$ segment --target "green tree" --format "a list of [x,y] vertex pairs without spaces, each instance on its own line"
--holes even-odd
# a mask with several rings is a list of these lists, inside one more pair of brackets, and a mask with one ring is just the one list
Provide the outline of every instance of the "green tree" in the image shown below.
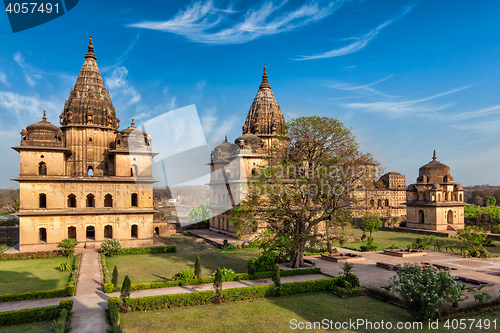
[[122,290],[121,288],[120,298],[122,301],[123,305],[125,305],[126,300],[130,297],[131,293],[131,281],[128,276],[125,276],[124,280],[122,284]]
[[114,266],[113,272],[112,275],[112,282],[114,286],[115,284],[115,287],[118,283],[118,271],[117,266]]
[[484,200],[484,206],[495,206],[496,204],[496,198],[491,196],[486,196]]
[[359,223],[360,228],[361,228],[364,233],[369,233],[369,237],[373,239],[372,234],[373,232],[377,232],[383,225],[383,223],[381,219],[379,214],[372,214],[366,213],[361,219]]
[[485,255],[485,250],[483,249],[483,245],[486,241],[487,235],[481,227],[475,226],[467,226],[461,230],[457,230],[457,238],[467,244],[472,248],[475,257],[480,257]]
[[317,239],[320,235],[315,231],[318,225],[334,219],[337,211],[342,208],[350,207],[356,200],[354,193],[358,193],[367,187],[367,173],[376,173],[378,165],[369,154],[360,152],[354,136],[339,120],[325,117],[301,117],[287,123],[287,136],[279,136],[280,143],[270,149],[270,156],[266,165],[256,169],[246,190],[247,196],[232,214],[231,221],[237,234],[242,236],[254,230],[258,221],[265,221],[267,227],[274,235],[274,240],[279,243],[285,236],[289,241],[290,268],[304,267],[303,255],[306,243]]
[[331,241],[334,240],[338,241],[341,247],[348,239],[348,237],[346,229],[351,225],[352,217],[352,212],[349,210],[344,208],[340,208],[335,212],[333,220],[325,220],[325,235],[327,250],[331,253],[333,252],[332,243]]
[[208,201],[205,203],[203,203],[193,208],[190,212],[188,216],[188,220],[193,223],[208,220],[210,217],[210,212],[208,206],[209,206],[209,202]]
[[255,273],[254,259],[253,261],[253,259],[249,259],[247,263],[247,271],[251,278],[252,277],[253,277]]
[[58,243],[58,247],[62,253],[64,255],[68,257],[73,255],[75,250],[75,248],[78,243],[79,242],[75,239],[71,238],[67,238]]
[[281,281],[279,264],[275,264],[274,267],[273,271],[272,280],[274,284],[274,286],[278,295],[281,289]]
[[196,256],[195,267],[194,274],[197,279],[200,279],[201,277],[201,271],[202,269],[201,264],[201,260],[198,252]]
[[222,289],[223,282],[222,277],[222,273],[220,268],[217,268],[216,272],[215,273],[214,281],[213,285],[215,302],[218,303],[220,302],[220,292]]

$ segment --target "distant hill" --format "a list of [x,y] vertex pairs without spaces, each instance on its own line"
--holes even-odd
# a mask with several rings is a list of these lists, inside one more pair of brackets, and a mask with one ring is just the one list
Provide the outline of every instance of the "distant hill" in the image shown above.
[[464,187],[465,202],[477,205],[482,205],[486,196],[491,196],[496,198],[497,202],[500,202],[500,186],[496,186],[487,184],[485,185],[480,185],[468,186]]

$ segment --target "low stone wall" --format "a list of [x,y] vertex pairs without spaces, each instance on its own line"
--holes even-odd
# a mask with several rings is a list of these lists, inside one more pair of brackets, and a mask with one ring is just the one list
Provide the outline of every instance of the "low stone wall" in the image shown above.
[[15,242],[19,241],[19,227],[0,227],[0,242],[10,242],[14,241]]

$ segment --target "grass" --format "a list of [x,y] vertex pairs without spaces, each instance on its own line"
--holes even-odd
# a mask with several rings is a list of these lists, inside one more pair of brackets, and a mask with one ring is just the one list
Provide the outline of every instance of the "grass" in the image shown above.
[[69,280],[70,272],[59,272],[58,267],[60,262],[66,262],[71,265],[72,263],[72,258],[60,257],[54,258],[33,259],[15,260],[10,260],[0,261],[0,294],[13,293],[19,293],[36,291],[54,289],[63,289]]
[[39,322],[19,325],[7,326],[0,327],[0,333],[48,333],[53,332],[53,329],[52,322]]
[[[423,330],[399,330],[395,329],[397,322],[413,322],[412,317],[403,309],[369,297],[355,297],[342,299],[328,292],[320,292],[283,297],[259,299],[214,305],[197,306],[167,310],[161,310],[146,312],[130,312],[122,315],[122,325],[126,333],[141,333],[146,331],[149,333],[164,332],[167,327],[169,332],[291,332],[291,320],[295,319],[299,322],[321,322],[324,318],[336,322],[355,321],[359,318],[373,322],[392,322],[393,330],[367,330],[363,327],[353,330],[328,330],[338,332],[418,332],[455,331],[443,328],[444,322],[440,322],[440,330],[429,330],[427,322],[423,323]],[[468,318],[497,320],[497,330],[500,323],[500,316],[496,311],[484,314],[465,317]],[[305,330],[296,329],[297,331],[318,332],[327,330]],[[470,332],[484,332],[484,329],[473,328]],[[491,332],[496,331],[490,327]]]
[[[407,248],[409,244],[413,243],[418,237],[422,238],[427,237],[424,235],[386,231],[379,231],[374,233],[373,232],[374,243],[378,246],[378,250],[382,250],[387,249],[394,245],[398,248]],[[493,247],[484,247],[492,256],[496,256],[500,255],[500,241],[492,241]],[[463,242],[455,238],[435,237],[442,242],[448,242],[455,245]],[[364,242],[352,242],[350,243],[345,243],[343,247],[359,250],[359,248]],[[359,229],[354,229],[352,232],[356,238],[360,238],[363,232]],[[427,249],[434,250],[434,248],[431,244]],[[452,253],[450,249],[448,249],[447,253]],[[455,253],[458,254],[460,253],[455,249]],[[443,246],[442,252],[446,252]]]
[[0,242],[0,254],[4,252],[17,243],[15,242]]
[[110,275],[116,265],[120,274],[118,280],[120,284],[127,274],[133,283],[161,282],[170,280],[172,276],[181,270],[189,267],[194,270],[194,265],[196,257],[196,253],[199,253],[202,267],[202,277],[210,276],[218,267],[224,267],[233,269],[238,273],[247,273],[247,260],[258,256],[258,248],[253,248],[237,249],[224,251],[204,242],[200,239],[184,235],[174,235],[162,239],[166,245],[174,245],[178,248],[176,253],[145,254],[135,255],[120,255],[107,258],[107,265]]

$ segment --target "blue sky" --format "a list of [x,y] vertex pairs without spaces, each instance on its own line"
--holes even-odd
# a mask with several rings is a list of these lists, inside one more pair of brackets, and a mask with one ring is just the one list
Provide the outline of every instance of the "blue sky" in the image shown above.
[[41,119],[43,110],[47,110],[49,121],[55,124],[83,63],[89,35],[93,36],[97,60],[123,127],[128,125],[133,116],[138,124],[170,110],[195,104],[208,141],[222,140],[226,134],[231,141],[239,136],[248,110],[260,83],[263,65],[267,65],[270,83],[287,121],[296,116],[318,115],[338,118],[356,134],[362,150],[371,152],[387,171],[396,171],[406,175],[408,184],[415,182],[419,167],[431,160],[434,148],[440,161],[450,166],[455,180],[463,185],[500,184],[500,93],[500,26],[498,22],[500,1],[385,1],[381,0],[323,1],[98,1],[84,0],[68,13],[48,23],[16,34],[12,33],[5,13],[0,15],[0,127],[1,143],[0,187],[17,187],[17,183],[8,180],[19,174],[19,155],[9,147],[19,144],[21,129]]

